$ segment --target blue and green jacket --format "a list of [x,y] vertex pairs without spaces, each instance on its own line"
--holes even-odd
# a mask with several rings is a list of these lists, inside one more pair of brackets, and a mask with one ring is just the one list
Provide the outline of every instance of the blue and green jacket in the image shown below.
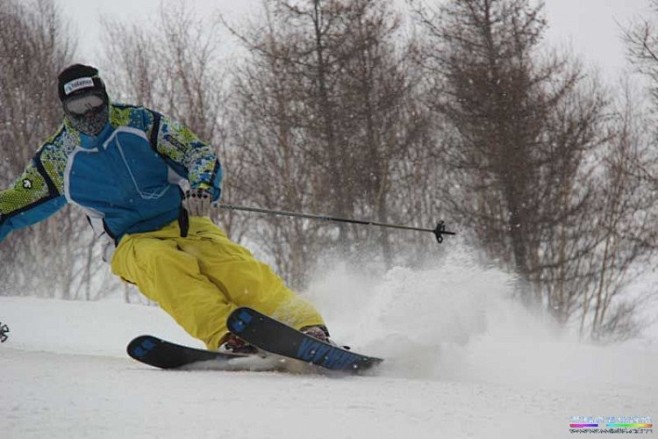
[[107,235],[117,243],[124,234],[154,231],[177,219],[180,215],[182,188],[207,188],[212,192],[214,201],[218,201],[221,193],[222,172],[219,161],[212,147],[198,139],[189,129],[148,108],[115,104],[110,104],[110,121],[98,136],[88,136],[72,128],[66,119],[60,129],[40,147],[23,173],[9,189],[0,192],[0,242],[14,230],[42,221],[60,209],[68,202],[80,206],[86,213],[97,235]]

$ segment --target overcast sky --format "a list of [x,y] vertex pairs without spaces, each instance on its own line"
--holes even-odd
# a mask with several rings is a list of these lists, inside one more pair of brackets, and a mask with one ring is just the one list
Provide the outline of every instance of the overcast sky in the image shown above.
[[[545,0],[547,17],[549,21],[548,39],[553,45],[573,50],[575,54],[589,65],[594,65],[600,68],[606,80],[613,81],[622,75],[626,66],[625,51],[620,38],[620,25],[626,25],[631,20],[646,16],[649,11],[649,0]],[[97,0],[56,0],[63,14],[73,25],[73,29],[79,37],[80,61],[95,64],[101,64],[102,50],[99,38],[99,17],[103,15],[130,21],[145,19],[158,11],[161,0]],[[230,18],[238,19],[243,16],[256,13],[260,6],[260,0],[185,0],[198,11],[207,15],[219,10]]]

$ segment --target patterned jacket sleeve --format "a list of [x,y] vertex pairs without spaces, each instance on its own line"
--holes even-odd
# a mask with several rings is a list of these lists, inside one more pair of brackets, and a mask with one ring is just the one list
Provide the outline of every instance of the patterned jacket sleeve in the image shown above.
[[32,225],[49,217],[65,205],[67,201],[63,195],[59,166],[43,156],[48,156],[47,149],[53,145],[46,144],[39,150],[23,172],[8,189],[0,191],[0,242],[12,231]]
[[198,138],[190,129],[161,115],[156,115],[159,119],[153,128],[158,127],[157,136],[157,152],[178,165],[184,176],[189,182],[192,188],[202,188],[210,190],[213,194],[213,201],[219,201],[221,194],[222,170],[220,162],[212,147]]

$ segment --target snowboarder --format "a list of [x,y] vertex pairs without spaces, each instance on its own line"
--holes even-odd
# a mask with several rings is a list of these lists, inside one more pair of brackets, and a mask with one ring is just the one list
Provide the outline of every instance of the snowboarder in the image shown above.
[[289,289],[270,267],[254,258],[247,249],[233,242],[209,218],[211,204],[219,201],[221,193],[222,169],[213,148],[201,140],[186,127],[151,109],[111,102],[96,68],[79,64],[65,68],[58,76],[58,90],[65,114],[61,128],[40,147],[23,173],[9,189],[0,192],[0,242],[13,230],[34,224],[52,215],[68,202],[82,208],[97,235],[108,238],[112,245],[105,255],[114,274],[137,286],[144,295],[156,302],[190,334],[204,342],[209,349],[223,348],[236,352],[250,352],[255,349],[227,332],[226,317],[237,307],[248,306],[323,340],[329,336],[322,318],[313,306]]

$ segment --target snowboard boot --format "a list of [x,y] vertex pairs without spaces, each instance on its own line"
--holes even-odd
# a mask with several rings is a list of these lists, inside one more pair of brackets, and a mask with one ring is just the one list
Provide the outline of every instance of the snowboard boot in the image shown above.
[[248,354],[252,355],[258,353],[258,349],[254,346],[249,344],[237,336],[233,334],[229,334],[224,343],[218,348],[227,352],[238,354]]

